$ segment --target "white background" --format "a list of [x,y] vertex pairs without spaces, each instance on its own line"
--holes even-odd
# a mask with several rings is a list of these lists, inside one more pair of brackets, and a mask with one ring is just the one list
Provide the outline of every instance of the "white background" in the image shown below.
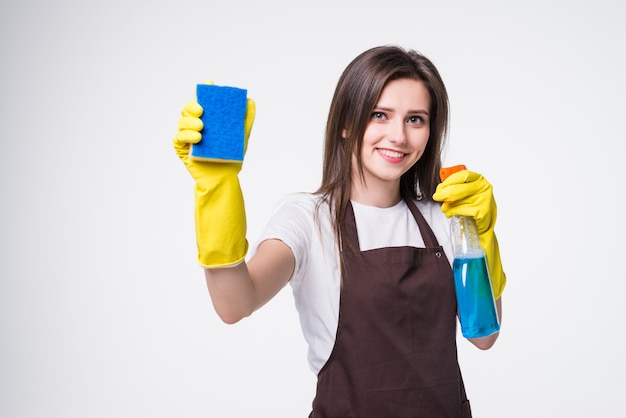
[[449,90],[452,115],[446,164],[464,163],[485,175],[494,186],[499,209],[497,230],[509,282],[503,297],[505,312],[501,337],[494,348],[482,353],[459,337],[459,355],[475,417],[623,417],[626,362],[624,358],[626,278],[623,267],[625,229],[622,174],[624,145],[626,6],[619,0],[435,1],[396,0],[376,1],[154,1],[4,0],[0,6],[0,189],[0,416],[7,417],[305,417],[310,410],[315,380],[306,363],[306,352],[289,288],[251,317],[232,327],[221,323],[214,312],[194,253],[192,180],[170,146],[181,108],[194,95],[195,84],[211,78],[218,84],[246,87],[259,110],[241,178],[247,203],[250,241],[254,241],[277,203],[289,192],[315,190],[320,180],[323,130],[331,97],[341,70],[359,53],[375,45],[394,44],[419,50],[436,62]]

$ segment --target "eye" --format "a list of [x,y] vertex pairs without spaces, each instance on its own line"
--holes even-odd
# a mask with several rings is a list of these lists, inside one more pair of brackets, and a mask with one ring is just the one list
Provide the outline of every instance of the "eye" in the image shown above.
[[372,113],[371,118],[375,120],[385,120],[387,117],[385,113],[378,111]]
[[423,124],[425,119],[420,116],[412,116],[406,119],[409,124]]

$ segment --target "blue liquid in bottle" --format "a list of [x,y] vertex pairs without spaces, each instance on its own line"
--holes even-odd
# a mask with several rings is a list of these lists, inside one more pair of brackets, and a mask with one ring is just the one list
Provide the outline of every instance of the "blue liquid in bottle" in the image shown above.
[[[475,219],[469,216],[456,215],[451,217],[451,237],[454,255],[453,269],[459,320],[464,338],[475,338],[488,336],[500,330],[500,325],[485,256],[485,252],[480,243],[480,237]],[[465,165],[459,165],[442,169],[440,173],[443,182],[452,174],[466,169]]]
[[455,258],[453,262],[454,279],[457,298],[459,319],[462,333],[465,338],[475,338],[488,336],[500,330],[500,326],[488,272],[486,261],[484,256],[477,257]]

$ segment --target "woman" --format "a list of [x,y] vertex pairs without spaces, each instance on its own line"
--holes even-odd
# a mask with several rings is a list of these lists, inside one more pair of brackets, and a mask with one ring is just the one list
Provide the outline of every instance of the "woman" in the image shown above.
[[[442,80],[435,66],[421,54],[389,45],[366,50],[351,62],[341,76],[332,101],[327,126],[322,184],[315,193],[295,194],[270,220],[247,262],[243,200],[237,178],[241,163],[198,163],[187,158],[189,144],[200,140],[202,108],[193,101],[185,107],[174,142],[178,154],[196,180],[196,227],[199,263],[205,268],[206,282],[216,311],[225,323],[235,323],[261,307],[289,283],[292,287],[303,331],[309,347],[309,364],[319,378],[311,417],[471,417],[471,413],[457,360],[456,341],[456,311],[448,217],[459,215],[475,217],[487,257],[499,315],[505,279],[494,232],[496,210],[490,184],[479,174],[463,170],[440,183],[441,153],[448,121],[448,97]],[[254,119],[255,103],[249,99],[245,125],[246,145]],[[489,349],[497,338],[497,334],[471,340],[480,349]]]

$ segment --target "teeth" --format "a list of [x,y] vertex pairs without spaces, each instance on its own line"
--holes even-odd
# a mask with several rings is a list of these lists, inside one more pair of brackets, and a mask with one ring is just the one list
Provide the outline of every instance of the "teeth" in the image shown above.
[[378,150],[384,155],[393,158],[399,158],[404,156],[404,153],[383,149]]

